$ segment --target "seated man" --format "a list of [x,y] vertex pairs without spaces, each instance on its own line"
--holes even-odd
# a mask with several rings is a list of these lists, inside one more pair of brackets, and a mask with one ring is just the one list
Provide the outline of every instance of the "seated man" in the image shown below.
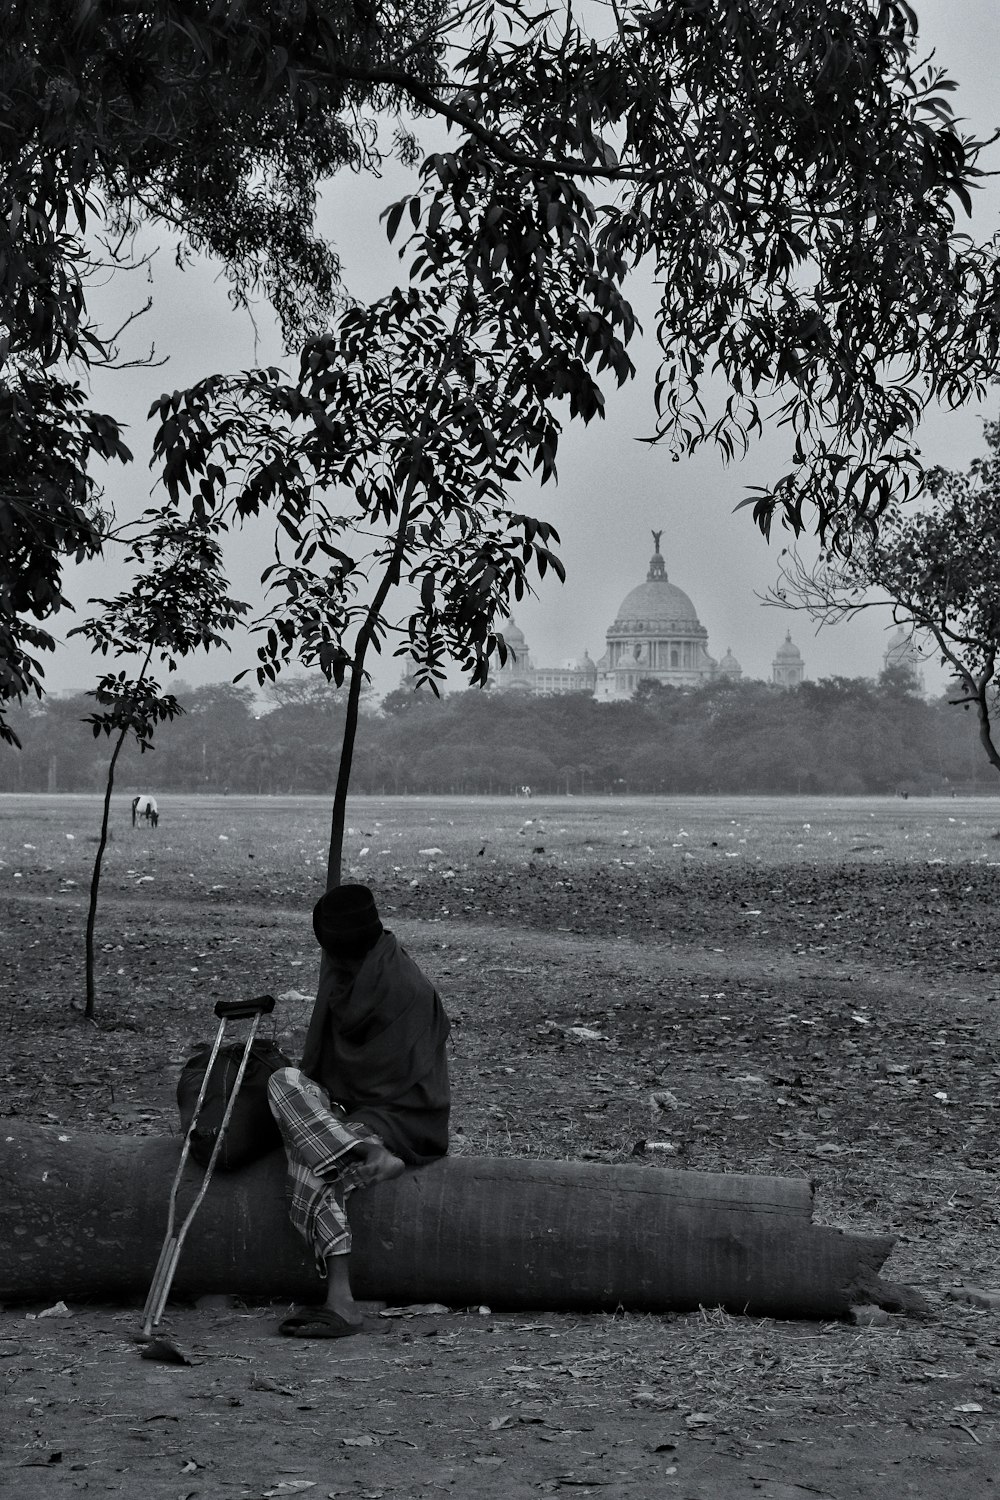
[[328,891],[315,905],[312,925],[324,953],[318,995],[308,1030],[301,1067],[278,1070],[269,1081],[269,1103],[281,1132],[288,1160],[291,1222],[313,1249],[328,1288],[324,1307],[299,1309],[280,1325],[280,1332],[304,1337],[345,1337],[366,1328],[351,1290],[349,1270],[351,1238],[344,1202],[352,1189],[374,1185],[447,1154],[450,1097],[446,1053],[449,1023],[436,991],[395,938],[383,928],[370,889],[351,883]]

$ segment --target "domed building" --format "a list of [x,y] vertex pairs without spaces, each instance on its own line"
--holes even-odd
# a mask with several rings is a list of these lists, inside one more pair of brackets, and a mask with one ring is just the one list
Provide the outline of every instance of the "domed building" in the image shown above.
[[629,591],[606,634],[606,652],[597,663],[597,698],[607,700],[630,698],[641,680],[651,680],[678,687],[700,685],[719,676],[719,664],[707,653],[708,632],[700,623],[691,599],[669,580],[659,545],[662,532],[653,532],[654,550],[645,582]]
[[900,625],[889,640],[883,656],[883,670],[888,671],[894,669],[901,669],[909,673],[917,687],[922,690],[923,686],[923,658],[914,640],[912,631]]
[[[697,687],[721,680],[740,681],[744,671],[730,648],[718,663],[708,652],[708,635],[689,596],[669,580],[660,547],[661,531],[653,531],[654,549],[645,580],[627,594],[606,634],[604,653],[595,663],[585,650],[580,658],[555,667],[535,666],[525,636],[512,617],[501,631],[510,650],[507,661],[491,669],[491,681],[497,690],[536,694],[589,693],[602,702],[630,699],[641,681],[652,680],[668,686]],[[775,658],[773,681],[788,686],[803,679],[804,667],[800,653],[788,637]]]
[[501,632],[510,650],[506,662],[491,669],[491,678],[496,690],[525,692],[537,695],[579,692],[594,693],[597,677],[597,667],[585,649],[579,660],[571,660],[558,667],[537,667],[533,664],[530,651],[523,633],[512,617]]
[[728,679],[737,681],[742,678],[742,668],[739,662],[733,654],[731,647],[728,647],[726,653],[720,661],[718,670],[720,675]]
[[496,687],[502,690],[517,690],[534,693],[536,689],[530,653],[524,634],[511,617],[501,632],[509,649],[506,661],[502,664],[498,663],[491,671]]
[[785,640],[777,649],[772,665],[772,681],[775,685],[785,688],[796,686],[804,680],[804,663],[799,649],[791,640],[790,632],[787,631]]

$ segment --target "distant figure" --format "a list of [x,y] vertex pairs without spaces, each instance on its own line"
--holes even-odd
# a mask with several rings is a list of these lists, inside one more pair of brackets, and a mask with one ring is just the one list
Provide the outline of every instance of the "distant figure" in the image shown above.
[[139,818],[143,818],[155,829],[158,825],[158,811],[157,804],[154,798],[148,795],[139,795],[132,799],[132,826],[135,827]]
[[532,796],[531,786],[527,785],[522,785],[519,790],[521,796],[528,798]]

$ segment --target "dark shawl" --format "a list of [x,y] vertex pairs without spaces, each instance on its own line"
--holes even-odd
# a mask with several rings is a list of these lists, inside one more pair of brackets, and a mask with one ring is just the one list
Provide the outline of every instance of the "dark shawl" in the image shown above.
[[327,964],[307,1033],[301,1068],[307,1075],[322,1085],[351,1118],[361,1121],[378,1133],[390,1150],[411,1165],[421,1165],[447,1153],[450,1094],[445,1046],[450,1027],[438,994],[391,932],[385,931],[365,956],[354,980],[338,976]]

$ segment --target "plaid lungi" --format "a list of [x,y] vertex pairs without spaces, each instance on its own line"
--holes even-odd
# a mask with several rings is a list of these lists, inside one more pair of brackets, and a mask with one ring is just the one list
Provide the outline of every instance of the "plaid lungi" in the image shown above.
[[352,1240],[346,1210],[346,1197],[359,1185],[355,1170],[361,1163],[349,1155],[360,1140],[381,1142],[381,1138],[361,1122],[348,1120],[344,1109],[332,1099],[326,1090],[296,1068],[277,1069],[268,1082],[269,1105],[283,1138],[288,1164],[287,1183],[290,1221],[314,1251],[321,1276],[326,1274],[326,1257],[350,1253]]

